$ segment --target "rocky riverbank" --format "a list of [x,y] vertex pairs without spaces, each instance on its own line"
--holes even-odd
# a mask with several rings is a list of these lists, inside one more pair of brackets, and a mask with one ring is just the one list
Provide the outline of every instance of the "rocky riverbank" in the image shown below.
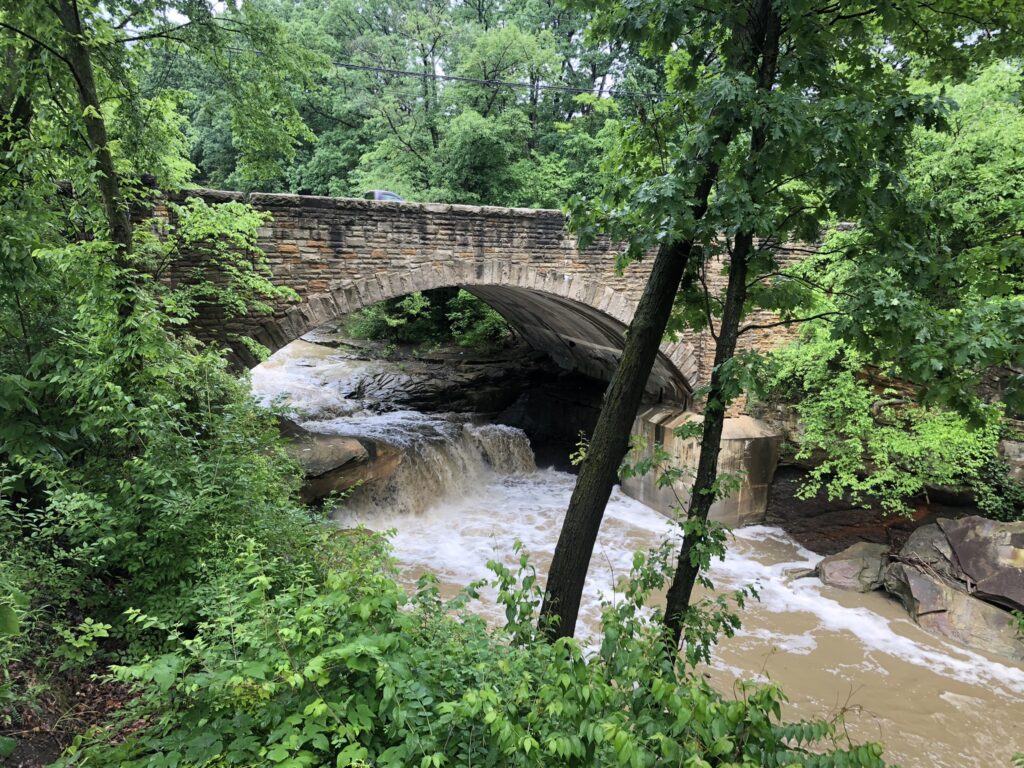
[[883,509],[880,504],[869,498],[857,503],[848,498],[830,499],[824,489],[810,498],[801,498],[798,493],[807,475],[806,468],[789,465],[777,467],[770,490],[764,523],[782,528],[800,544],[813,552],[824,555],[833,554],[859,542],[881,544],[899,549],[917,527],[934,523],[940,518],[956,518],[978,513],[977,509],[966,496],[947,493],[931,494],[928,499],[912,500],[910,515],[894,514]]
[[[484,355],[452,347],[436,349],[385,348],[380,344],[327,336],[301,342],[288,363],[291,376],[303,379],[305,412],[295,412],[295,421],[282,420],[282,430],[289,438],[289,453],[307,469],[302,500],[315,504],[335,493],[356,490],[354,499],[383,494],[389,486],[408,484],[415,472],[407,443],[413,430],[417,441],[449,446],[478,439],[479,424],[496,423],[519,428],[527,434],[539,465],[566,469],[580,432],[590,434],[597,416],[604,383],[568,374],[526,349],[511,348]],[[1008,610],[1024,608],[1024,597],[992,598],[978,564],[986,559],[1003,564],[996,581],[1004,585],[1018,581],[1024,591],[1024,529],[1007,533],[981,524],[969,497],[951,492],[933,493],[912,503],[910,515],[886,513],[878,503],[828,499],[824,492],[803,500],[797,495],[807,468],[783,466],[777,470],[769,492],[765,523],[780,527],[805,548],[827,556],[818,570],[825,584],[862,591],[883,590],[904,604],[911,616],[926,629],[969,646],[1023,660],[1024,649]],[[974,567],[966,566],[956,550],[970,541],[980,554]],[[403,413],[437,414],[423,423],[403,417]],[[953,536],[966,521],[975,521],[969,535]],[[434,459],[416,454],[420,463]],[[425,476],[416,482],[431,484]]]
[[1024,659],[1024,638],[1011,610],[1024,610],[1024,523],[999,523],[979,516],[967,497],[949,493],[915,501],[908,516],[889,513],[867,499],[866,506],[852,503],[849,499],[829,500],[824,492],[805,500],[796,494],[807,471],[801,468],[789,466],[778,468],[770,495],[766,523],[779,526],[809,550],[826,555],[815,572],[829,586],[864,592],[883,590],[901,603],[920,627],[966,646],[1018,660]]
[[1020,623],[1010,611],[1024,611],[1024,523],[1002,523],[976,516],[957,519],[939,518],[936,522],[918,527],[899,548],[864,542],[859,542],[822,560],[816,571],[824,583],[840,588],[865,592],[882,589],[901,602],[915,622],[929,631],[972,648],[1024,661],[1024,639]]

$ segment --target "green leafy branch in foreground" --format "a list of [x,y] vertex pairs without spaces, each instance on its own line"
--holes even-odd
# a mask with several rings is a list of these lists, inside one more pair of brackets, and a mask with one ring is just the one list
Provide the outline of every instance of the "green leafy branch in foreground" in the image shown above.
[[[525,554],[517,571],[493,564],[498,601],[514,616],[511,625],[494,630],[467,608],[483,583],[445,603],[434,579],[423,579],[411,600],[393,580],[383,538],[357,530],[321,542],[347,566],[322,572],[312,567],[284,569],[282,561],[254,542],[243,547],[234,564],[203,590],[203,603],[211,608],[194,633],[167,632],[164,652],[114,670],[117,678],[134,684],[138,695],[115,731],[98,730],[80,740],[60,765],[175,766],[249,765],[312,766],[668,766],[882,766],[880,746],[840,746],[837,720],[782,724],[783,693],[774,685],[743,684],[739,700],[725,699],[684,663],[664,653],[664,628],[644,608],[651,591],[664,585],[669,550],[637,556],[625,590],[615,602],[605,602],[597,650],[588,651],[569,638],[550,645],[532,626],[540,592]],[[146,617],[135,614],[133,622],[148,625]]]

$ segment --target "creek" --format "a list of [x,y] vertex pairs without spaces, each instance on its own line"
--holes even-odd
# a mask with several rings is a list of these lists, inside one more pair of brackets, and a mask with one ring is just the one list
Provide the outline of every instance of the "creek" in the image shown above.
[[[800,577],[821,558],[796,544],[779,528],[755,526],[734,530],[726,560],[713,565],[710,578],[724,591],[753,583],[761,595],[741,612],[742,629],[719,643],[711,666],[703,671],[721,691],[731,692],[739,679],[772,680],[780,685],[790,700],[783,713],[787,719],[810,718],[845,710],[846,729],[854,741],[882,741],[888,762],[908,768],[985,768],[1009,765],[1014,751],[1024,751],[1024,666],[966,649],[926,633],[909,619],[901,606],[881,593],[859,594],[826,587],[816,578]],[[284,402],[297,409],[301,425],[312,432],[372,439],[398,447],[404,458],[389,480],[358,489],[333,515],[340,525],[395,531],[392,540],[403,583],[411,587],[425,571],[435,573],[450,596],[469,581],[488,576],[486,562],[493,558],[514,566],[513,543],[521,541],[541,575],[546,571],[575,478],[567,472],[536,467],[529,440],[522,431],[465,414],[393,410],[352,397],[367,376],[402,374],[400,364],[353,358],[343,350],[299,340],[253,370],[253,391],[263,403]],[[613,584],[628,573],[633,551],[653,548],[676,531],[668,519],[616,490],[608,506],[589,573],[582,618],[584,636],[594,633],[600,594],[614,600]],[[497,622],[500,610],[484,596],[478,610]]]

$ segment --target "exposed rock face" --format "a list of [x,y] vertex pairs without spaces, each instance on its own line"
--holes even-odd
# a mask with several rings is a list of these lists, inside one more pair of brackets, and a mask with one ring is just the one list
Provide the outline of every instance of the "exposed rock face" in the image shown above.
[[834,554],[859,541],[887,544],[897,551],[915,529],[933,523],[940,517],[954,518],[978,512],[976,507],[963,505],[963,500],[931,492],[929,500],[920,499],[912,501],[912,515],[908,517],[887,512],[874,500],[867,498],[862,506],[848,498],[830,499],[824,489],[811,498],[799,498],[797,494],[806,477],[806,470],[792,466],[779,466],[775,472],[769,495],[765,522],[782,528],[803,546],[819,554]]
[[515,402],[496,417],[495,422],[519,428],[528,434],[535,450],[538,466],[552,466],[563,471],[575,472],[576,468],[571,465],[570,456],[576,449],[580,433],[592,434],[600,409],[601,397],[606,387],[605,383],[583,377],[563,374],[549,382],[524,392]]
[[1024,642],[1010,613],[1002,607],[1016,608],[1024,596],[1024,523],[1008,524],[973,516],[955,520],[943,518],[914,530],[891,563],[888,545],[859,542],[836,554],[828,555],[819,563],[816,572],[823,582],[832,586],[865,592],[882,587],[901,602],[915,621],[925,629],[973,648],[1018,659],[1024,659]]
[[999,444],[1000,455],[1009,467],[1010,478],[1019,483],[1024,483],[1024,441],[1020,440],[1003,439]]
[[289,438],[287,451],[305,470],[305,482],[300,492],[300,500],[307,504],[319,501],[331,493],[349,490],[358,484],[385,479],[393,475],[403,458],[396,448],[383,443],[344,436],[314,433],[282,419],[282,433]]
[[859,542],[836,554],[827,556],[818,565],[818,575],[824,583],[837,588],[868,592],[881,588],[883,584],[883,573],[888,557],[888,545]]
[[308,433],[289,442],[288,453],[302,465],[308,476],[314,477],[321,476],[330,471],[349,464],[365,462],[369,455],[364,445],[357,438]]
[[1024,638],[1020,637],[1006,608],[1024,607],[1024,523],[1009,524],[972,516],[953,520],[942,518],[915,531],[884,574],[884,588],[898,598],[921,626],[967,646],[1024,660]]
[[884,578],[885,588],[900,600],[917,623],[923,627],[964,645],[1002,655],[1018,660],[1024,659],[1024,641],[1019,636],[1009,613],[973,597],[938,578],[904,562],[894,562],[886,569]]
[[[507,408],[525,390],[557,375],[560,370],[540,353],[519,345],[499,352],[475,353],[455,347],[447,347],[430,352],[404,347],[391,353],[391,365],[385,369],[367,372],[351,381],[345,395],[349,399],[362,402],[364,407],[385,409],[406,408],[428,412],[443,411],[495,413]],[[352,360],[377,360],[383,353],[383,343],[339,339],[328,331],[309,336],[313,343],[342,348]]]
[[946,538],[970,592],[978,597],[1009,609],[1024,609],[1024,522],[1003,523],[976,516],[955,520],[939,519],[938,524]]
[[945,535],[936,523],[916,528],[899,553],[900,560],[917,568],[955,582],[961,577],[955,562],[951,546]]

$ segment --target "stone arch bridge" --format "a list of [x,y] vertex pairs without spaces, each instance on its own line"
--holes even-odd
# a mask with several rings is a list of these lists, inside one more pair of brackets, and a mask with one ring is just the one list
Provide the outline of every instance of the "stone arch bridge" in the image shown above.
[[[300,300],[278,303],[271,314],[228,318],[208,306],[192,324],[197,336],[229,345],[236,363],[255,365],[254,355],[232,338],[248,337],[275,351],[323,324],[380,301],[434,288],[460,287],[470,291],[503,315],[529,345],[550,355],[561,367],[609,381],[622,349],[625,334],[649,273],[651,260],[630,265],[623,274],[616,273],[615,262],[620,249],[606,239],[579,251],[560,211],[376,201],[277,194],[191,190],[184,194],[210,202],[245,201],[273,216],[259,231],[258,246],[264,251],[275,283],[293,288]],[[693,464],[697,443],[675,439],[670,429],[690,417],[691,393],[708,379],[715,349],[708,335],[690,333],[663,345],[645,391],[647,405],[638,416],[633,430],[664,444],[679,465]],[[732,524],[755,521],[763,514],[778,452],[778,436],[748,417],[740,417],[726,431],[721,459],[723,470],[743,472],[743,487],[732,498],[717,502],[713,515]],[[676,498],[649,476],[625,484],[627,493],[668,512]],[[184,254],[165,277],[172,282],[186,281],[204,264],[200,254]],[[778,328],[745,336],[743,346],[772,347],[790,333]],[[710,275],[711,290],[724,289],[724,276]],[[780,255],[783,262],[799,259],[800,248]]]
[[[437,204],[406,203],[278,194],[191,190],[184,194],[212,203],[243,200],[273,217],[259,232],[259,245],[266,255],[274,282],[294,289],[301,299],[297,302],[280,302],[269,315],[225,319],[215,308],[207,308],[192,326],[201,338],[220,340],[232,349],[237,362],[252,366],[256,358],[231,337],[246,336],[274,351],[327,322],[383,300],[433,288],[460,287],[470,291],[503,315],[529,345],[550,355],[561,367],[610,381],[629,324],[650,270],[650,260],[630,265],[622,275],[616,273],[615,258],[620,249],[605,239],[579,251],[560,211]],[[645,392],[647,401],[688,405],[691,392],[706,380],[713,351],[705,336],[691,333],[663,346]],[[187,280],[202,257],[185,255],[171,270],[170,281]]]

